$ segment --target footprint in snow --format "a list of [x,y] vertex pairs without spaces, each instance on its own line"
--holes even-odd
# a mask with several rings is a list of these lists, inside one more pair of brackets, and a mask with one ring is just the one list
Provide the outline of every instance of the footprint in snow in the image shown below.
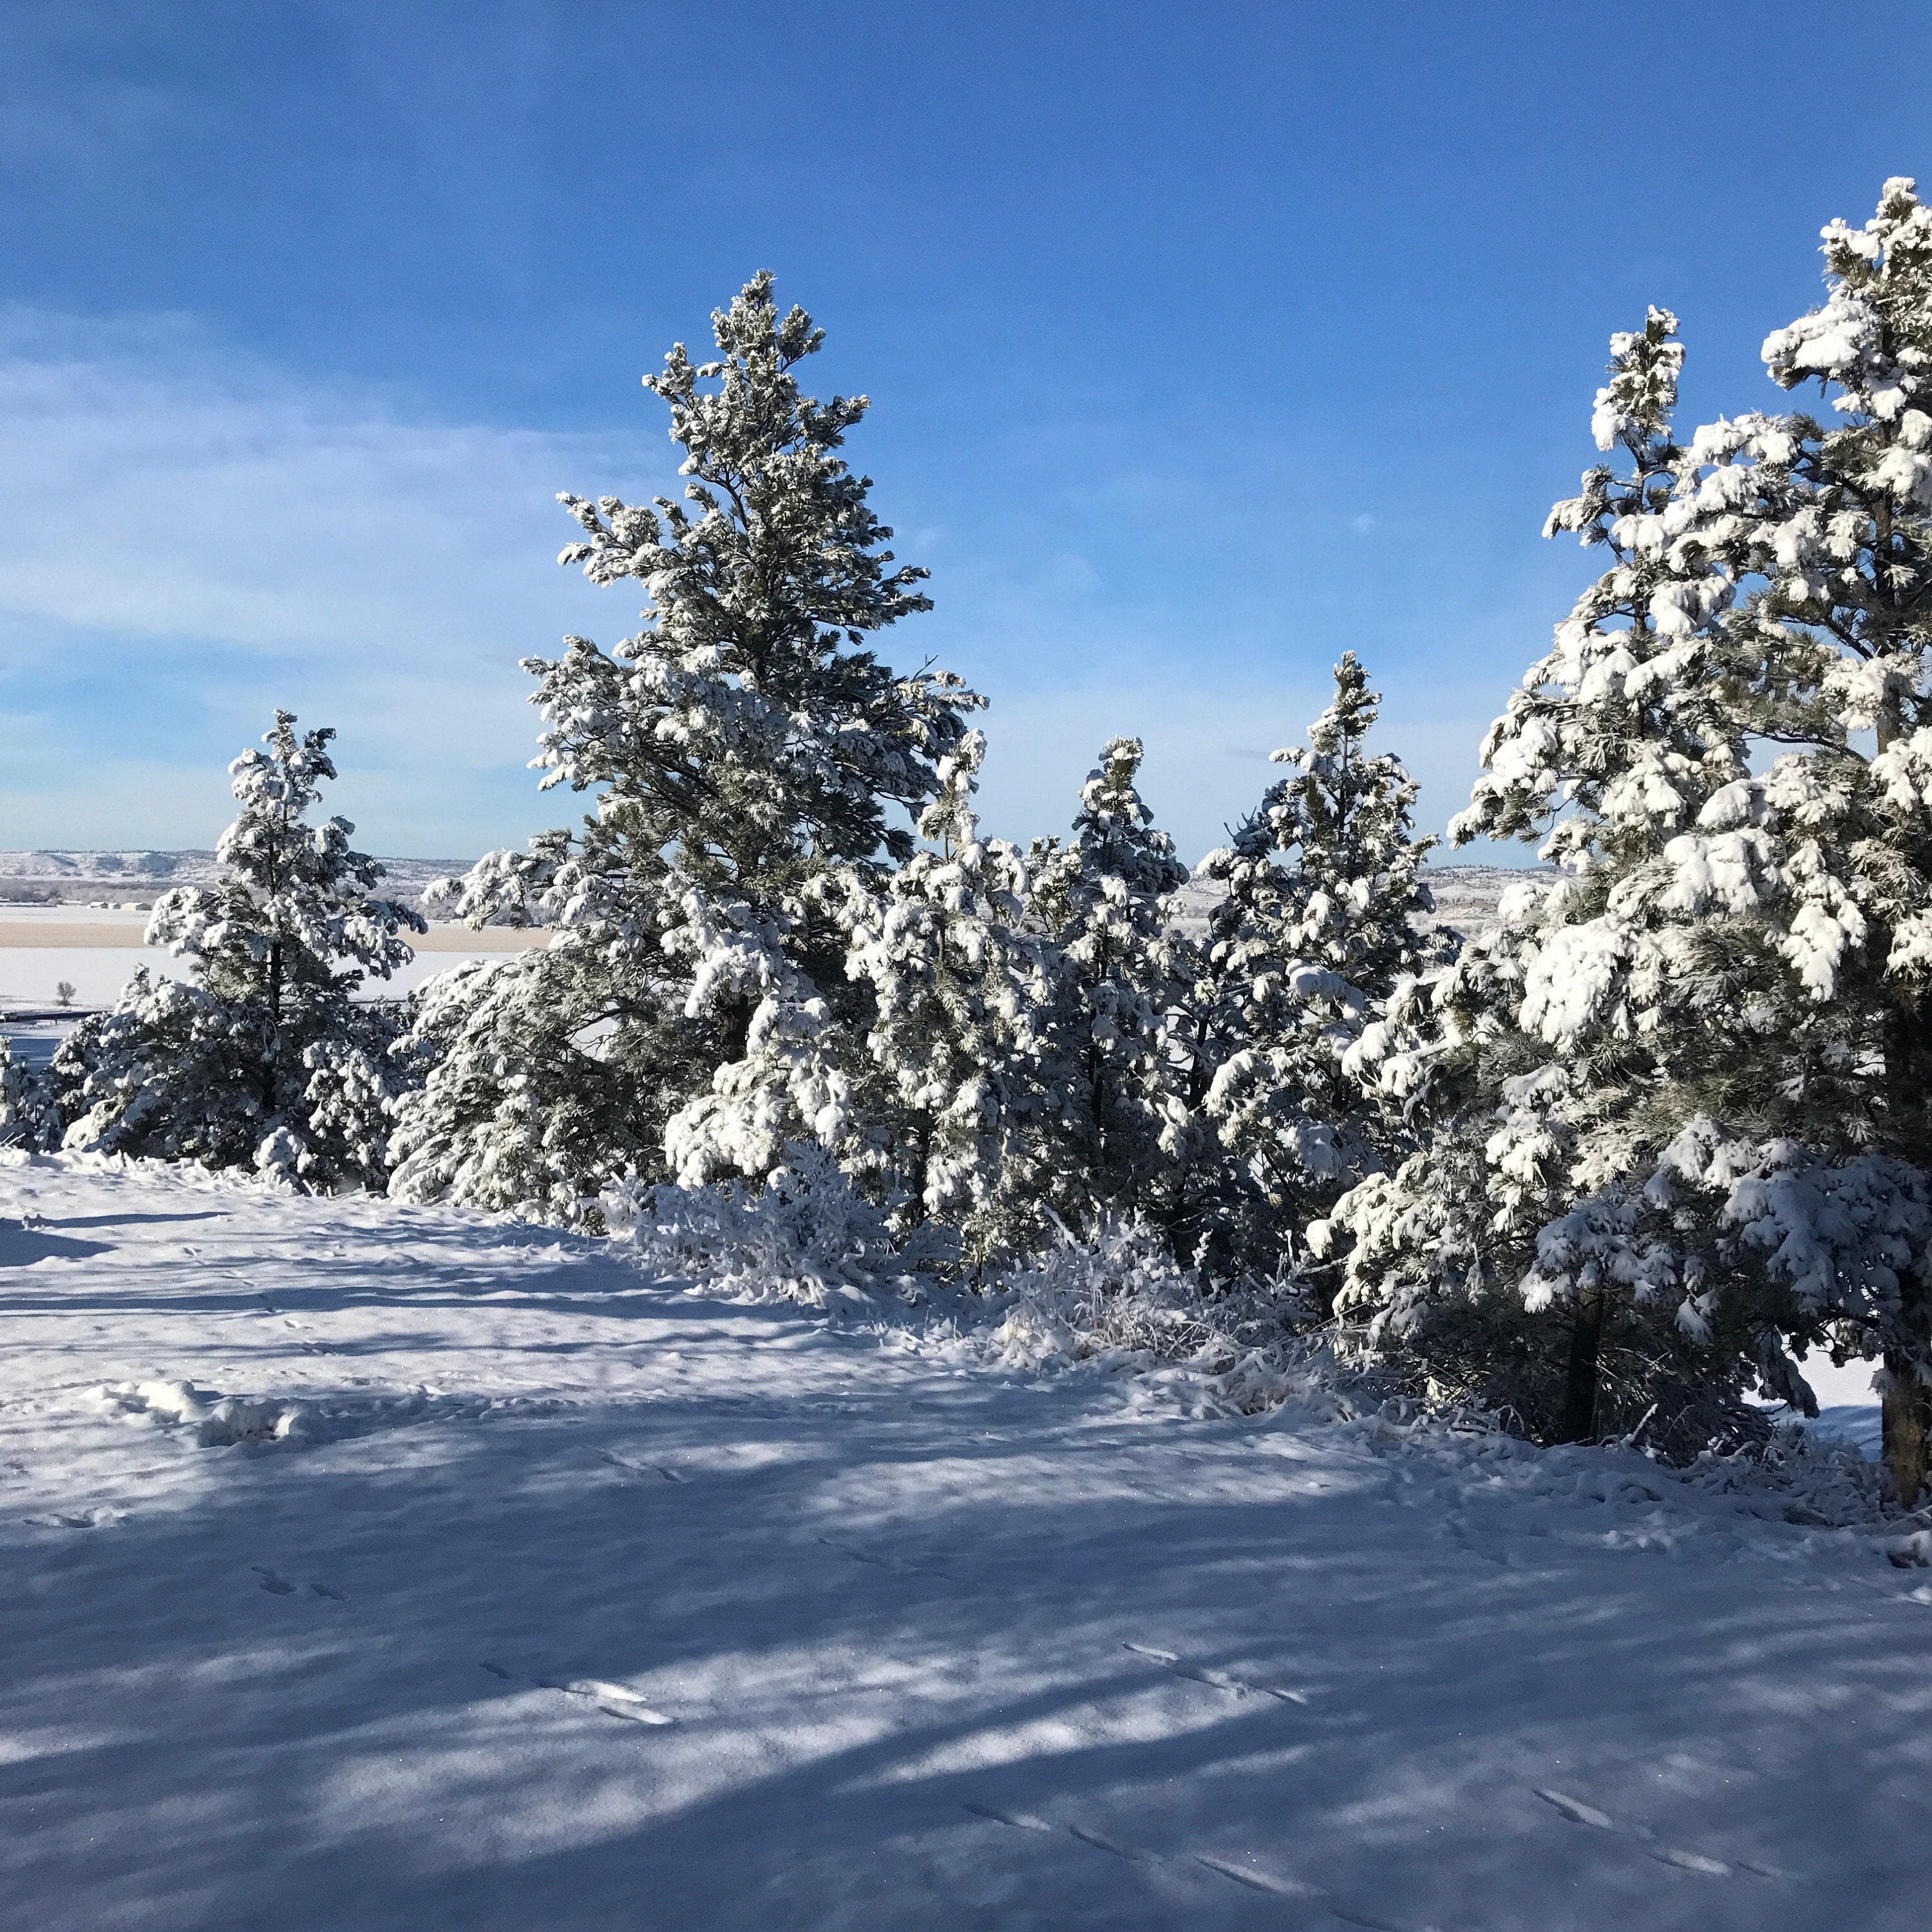
[[954,1581],[950,1573],[927,1566],[881,1557],[852,1546],[849,1546],[822,1535],[816,1539],[819,1543],[867,1566],[883,1569],[896,1574],[931,1576]]
[[686,1483],[688,1479],[669,1468],[653,1463],[640,1465],[628,1462],[606,1450],[601,1454],[601,1460],[625,1472],[637,1475],[654,1474],[666,1480],[675,1483]]
[[[1652,1843],[1646,1844],[1646,1854],[1659,1862],[1679,1870],[1711,1877],[1731,1877],[1741,1870],[1771,1880],[1788,1879],[1792,1875],[1779,1868],[1747,1860],[1724,1861],[1680,1848],[1658,1846]],[[1534,1788],[1534,1793],[1572,1822],[1590,1828],[1627,1834],[1643,1840],[1654,1840],[1654,1834],[1643,1827],[1621,1828],[1604,1812],[1567,1794],[1546,1788]]]
[[1177,1676],[1236,1696],[1258,1694],[1306,1706],[1311,1700],[1304,1692],[1275,1684],[1249,1682],[1214,1669],[1196,1669],[1172,1652],[1128,1641],[1121,1646],[1132,1654],[1143,1658]]
[[595,1679],[545,1683],[541,1687],[559,1690],[565,1694],[589,1702],[603,1714],[617,1719],[656,1727],[674,1724],[675,1719],[650,1707],[634,1691],[622,1685]]
[[[590,1702],[602,1714],[622,1720],[654,1726],[670,1726],[677,1720],[650,1706],[636,1692],[623,1685],[596,1679],[560,1680],[536,1678],[530,1680],[534,1685]],[[518,1682],[515,1674],[494,1661],[482,1660],[479,1666],[494,1677],[506,1682]]]
[[1047,1822],[1032,1814],[969,1801],[962,1808],[970,1814],[1016,1828],[1050,1833],[1054,1828]]
[[1676,1868],[1714,1877],[1732,1876],[1732,1868],[1728,1863],[1676,1848],[1654,1850],[1649,1855],[1660,1862]]
[[[1017,1829],[1051,1834],[1056,1828],[1049,1822],[1034,1814],[975,1802],[966,1802],[962,1807],[968,1813]],[[1082,1842],[1130,1863],[1149,1863],[1149,1856],[1120,1843],[1092,1828],[1074,1822],[1064,1827],[1067,1834]]]
[[1366,1932],[1440,1932],[1440,1928],[1426,1924],[1404,1923],[1380,1916],[1358,1907],[1330,1904],[1326,1909],[1330,1916],[1343,1923],[1366,1929]]
[[1149,1855],[1120,1844],[1098,1832],[1077,1823],[1070,1823],[1066,1828],[1069,1834],[1083,1843],[1127,1862],[1136,1863],[1150,1862]]
[[1318,1888],[1280,1874],[1252,1863],[1214,1853],[1195,1853],[1195,1862],[1246,1888],[1282,1897],[1309,1898],[1317,1894]]
[[1535,1787],[1534,1794],[1557,1810],[1562,1815],[1574,1822],[1598,1829],[1615,1830],[1612,1820],[1601,1810],[1558,1791]]
[[[271,1567],[256,1564],[250,1567],[260,1579],[259,1586],[263,1592],[278,1595],[287,1595],[296,1593],[297,1584],[282,1576]],[[338,1602],[347,1600],[342,1593],[321,1582],[310,1582],[307,1587],[317,1598]]]
[[[1257,1863],[1215,1852],[1192,1853],[1195,1862],[1245,1888],[1278,1897],[1310,1898],[1318,1895],[1319,1888],[1280,1874]],[[1084,1844],[1132,1864],[1160,1863],[1158,1856],[1138,1850],[1087,1826],[1072,1822],[1064,1827],[1069,1835]],[[1016,1829],[1051,1834],[1055,1827],[1036,1814],[970,1800],[962,1808],[970,1814]]]

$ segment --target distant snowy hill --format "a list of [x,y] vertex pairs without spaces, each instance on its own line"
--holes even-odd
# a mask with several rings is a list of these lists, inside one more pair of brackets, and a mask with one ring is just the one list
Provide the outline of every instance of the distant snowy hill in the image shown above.
[[[172,886],[212,884],[223,872],[212,850],[0,850],[0,900],[28,898],[84,902],[106,896],[148,896]],[[385,857],[380,860],[388,890],[400,898],[414,898],[435,878],[466,872],[470,860]]]

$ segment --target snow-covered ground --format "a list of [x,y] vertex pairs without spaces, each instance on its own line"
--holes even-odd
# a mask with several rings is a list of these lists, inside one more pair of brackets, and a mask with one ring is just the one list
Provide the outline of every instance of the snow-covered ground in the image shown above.
[[1932,1572],[1893,1567],[1881,1532],[1823,1526],[1773,1496],[1698,1489],[1628,1453],[1552,1452],[1302,1406],[1252,1418],[1196,1415],[1185,1382],[1006,1371],[976,1335],[712,1300],[642,1275],[610,1246],[452,1211],[282,1197],[199,1175],[0,1156],[0,1924],[17,1928],[1921,1928],[1932,1798]]

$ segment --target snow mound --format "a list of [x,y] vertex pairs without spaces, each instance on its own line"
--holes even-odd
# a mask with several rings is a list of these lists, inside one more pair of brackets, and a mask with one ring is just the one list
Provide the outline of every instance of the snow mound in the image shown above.
[[193,1425],[201,1447],[218,1447],[303,1439],[313,1433],[312,1412],[303,1404],[268,1397],[222,1396],[196,1388],[192,1382],[158,1381],[105,1384],[88,1392],[92,1405],[130,1424],[147,1420],[163,1426]]

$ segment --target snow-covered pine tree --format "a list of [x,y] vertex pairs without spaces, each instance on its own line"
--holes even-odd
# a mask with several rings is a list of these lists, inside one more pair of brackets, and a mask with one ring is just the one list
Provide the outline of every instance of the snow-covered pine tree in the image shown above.
[[882,893],[864,891],[854,880],[847,909],[851,938],[848,974],[869,984],[875,1000],[856,1108],[862,1124],[850,1160],[856,1167],[871,1152],[884,1197],[904,1226],[934,1220],[961,1230],[975,1262],[1011,1247],[1016,1232],[1037,1235],[1036,1224],[1008,1225],[1012,1203],[1034,1192],[1030,1149],[1019,1127],[1036,1112],[1035,1018],[1044,977],[1039,944],[1023,930],[1030,897],[1024,856],[1008,842],[981,838],[971,802],[986,741],[974,730],[939,762],[940,790],[920,820],[920,836],[930,842],[895,872]]
[[[1486,772],[1450,836],[1535,837],[1570,877],[1553,892],[1531,884],[1505,897],[1498,926],[1450,967],[1400,992],[1355,1050],[1354,1063],[1434,1134],[1426,1150],[1356,1186],[1337,1204],[1331,1227],[1353,1238],[1340,1312],[1368,1325],[1372,1346],[1403,1342],[1435,1382],[1519,1414],[1539,1437],[1585,1440],[1606,1426],[1630,1427],[1653,1400],[1684,1418],[1693,1447],[1722,1415],[1746,1361],[1750,1321],[1742,1295],[1724,1304],[1725,1332],[1705,1358],[1696,1346],[1718,1307],[1673,1326],[1664,1296],[1672,1264],[1646,1234],[1642,1110],[1664,1076],[1651,1050],[1656,1024],[1612,1004],[1600,1025],[1592,1002],[1633,951],[1651,962],[1654,1000],[1658,937],[1631,929],[1611,905],[1619,882],[1654,865],[1709,799],[1748,769],[1748,754],[1718,619],[1734,588],[1700,549],[1659,554],[1632,542],[1640,520],[1666,511],[1684,458],[1670,426],[1683,357],[1673,316],[1653,308],[1642,330],[1612,338],[1610,380],[1598,394],[1592,427],[1599,448],[1626,456],[1624,474],[1598,465],[1546,526],[1609,548],[1612,562],[1557,630],[1555,649],[1527,673],[1482,748]],[[1554,1264],[1565,1243],[1621,1240],[1616,1252],[1586,1252],[1568,1273]],[[1599,1399],[1607,1363],[1611,1400]]]
[[1453,942],[1420,926],[1432,903],[1419,872],[1434,839],[1414,836],[1414,783],[1395,756],[1366,749],[1381,702],[1352,651],[1334,668],[1335,699],[1310,728],[1310,742],[1274,754],[1294,772],[1271,787],[1230,847],[1210,856],[1207,870],[1227,891],[1213,910],[1202,969],[1186,1005],[1190,1104],[1205,1114],[1263,1198],[1259,1230],[1277,1265],[1287,1247],[1352,1184],[1406,1151],[1400,1112],[1356,1077],[1348,1058],[1364,1029],[1401,982],[1443,960]]
[[584,823],[483,862],[454,898],[460,916],[552,925],[557,937],[511,972],[475,977],[476,1008],[458,1011],[456,987],[425,1016],[422,1043],[453,1055],[406,1112],[396,1190],[406,1197],[502,1199],[506,1186],[547,1210],[591,1196],[625,1169],[692,1182],[770,1170],[794,1138],[843,1136],[847,1060],[869,1024],[870,986],[845,979],[842,873],[872,890],[915,849],[911,825],[939,786],[934,762],[956,749],[976,698],[949,674],[896,674],[863,645],[869,634],[928,606],[920,568],[896,565],[867,493],[838,452],[868,406],[866,398],[808,398],[794,373],[824,338],[802,309],[780,316],[764,274],[712,320],[717,358],[695,365],[680,344],[645,385],[669,404],[686,501],[561,499],[584,535],[562,554],[599,584],[634,578],[650,596],[643,628],[608,652],[572,638],[561,659],[525,661],[538,683],[543,784],[596,794]]
[[1748,955],[1729,969],[1734,981],[1780,1010],[1790,1044],[1759,1076],[1778,1096],[1755,1120],[1729,1102],[1734,1088],[1721,1060],[1706,1073],[1714,1107],[1802,1142],[1834,1178],[1834,1198],[1856,1190],[1868,1236],[1822,1281],[1798,1336],[1882,1357],[1886,1455],[1900,1496],[1909,1504],[1925,1486],[1932,1450],[1932,1266],[1925,1217],[1932,1138],[1932,704],[1926,658],[1932,640],[1932,214],[1903,177],[1886,183],[1875,216],[1861,231],[1835,220],[1822,231],[1828,295],[1821,308],[1767,338],[1763,356],[1774,381],[1789,392],[1816,382],[1838,421],[1754,415],[1700,430],[1690,452],[1702,474],[1679,487],[1684,527],[1664,540],[1705,543],[1746,590],[1724,623],[1755,738],[1780,756],[1711,802],[1671,859],[1668,899],[1737,933]]
[[413,956],[401,933],[424,929],[412,908],[370,896],[381,868],[348,844],[354,826],[339,816],[311,825],[307,815],[334,773],[328,728],[296,735],[293,715],[278,710],[264,751],[245,751],[229,768],[240,810],[216,848],[225,875],[215,886],[175,889],[156,901],[145,940],[192,962],[192,984],[138,974],[110,1010],[82,1022],[56,1054],[47,1081],[64,1144],[228,1166],[248,1163],[292,1173],[314,1185],[380,1184],[386,1176],[386,1102],[394,1089],[387,1052],[396,1031],[391,1015],[350,1002],[368,975],[385,979]]
[[1604,1351],[1618,1347],[1632,1369],[1616,1412],[1657,1396],[1708,1418],[1744,1377],[1803,1407],[1811,1400],[1786,1345],[1885,1358],[1888,1457],[1904,1499],[1923,1487],[1932,1367],[1924,976],[1932,960],[1932,760],[1923,662],[1932,605],[1925,481],[1932,470],[1932,226],[1907,182],[1893,182],[1865,230],[1826,230],[1828,302],[1765,346],[1776,380],[1836,384],[1837,428],[1798,415],[1721,421],[1678,446],[1667,424],[1681,359],[1672,318],[1654,310],[1642,334],[1621,338],[1595,422],[1600,446],[1628,452],[1628,476],[1594,470],[1550,523],[1610,548],[1613,560],[1490,735],[1484,779],[1455,836],[1550,834],[1545,850],[1570,874],[1553,892],[1523,894],[1494,940],[1398,1015],[1376,1044],[1390,1084],[1436,1090],[1444,1136],[1431,1156],[1354,1191],[1335,1217],[1357,1234],[1350,1292],[1384,1325],[1421,1332],[1520,1292],[1531,1318],[1509,1346],[1546,1363],[1552,1334],[1567,1332],[1558,1421],[1545,1390],[1536,1402],[1552,1432],[1586,1437],[1610,1423],[1599,1400]]
[[0,1145],[8,1144],[25,1136],[28,1125],[27,1110],[28,1086],[22,1069],[13,1059],[10,1042],[4,1036],[0,1036]]
[[1168,1016],[1181,991],[1168,938],[1167,902],[1190,876],[1136,789],[1143,747],[1137,739],[1113,738],[1083,787],[1071,844],[1037,840],[1030,855],[1036,918],[1057,952],[1037,1022],[1041,1108],[1029,1126],[1037,1208],[1049,1209],[1074,1231],[1090,1230],[1099,1216],[1154,1213],[1177,1134],[1188,1124],[1177,1109]]

